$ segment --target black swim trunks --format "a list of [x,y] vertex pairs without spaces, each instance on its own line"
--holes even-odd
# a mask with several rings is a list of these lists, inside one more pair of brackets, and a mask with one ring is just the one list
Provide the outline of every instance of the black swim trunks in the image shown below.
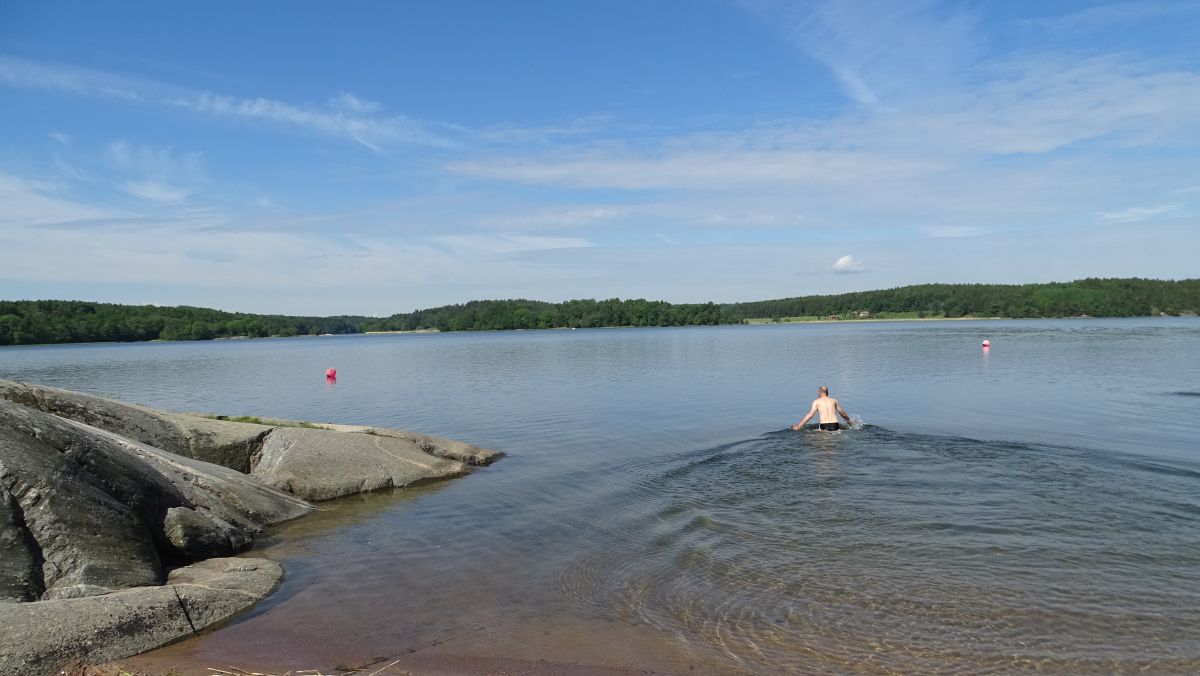
[[840,424],[836,422],[829,423],[819,423],[819,429],[825,431],[839,431],[841,428]]

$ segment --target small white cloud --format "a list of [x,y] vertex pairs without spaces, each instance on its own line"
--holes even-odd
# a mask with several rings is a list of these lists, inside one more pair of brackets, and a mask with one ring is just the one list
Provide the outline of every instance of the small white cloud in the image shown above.
[[178,204],[183,202],[190,193],[186,190],[179,187],[148,180],[141,180],[137,181],[126,181],[122,187],[127,193],[145,200],[165,204]]
[[860,272],[864,271],[863,264],[851,255],[847,254],[838,258],[833,264],[831,269],[836,274],[847,274]]
[[48,136],[52,139],[58,142],[63,145],[68,145],[70,141],[70,137],[66,133],[58,131],[49,132]]
[[1164,204],[1151,206],[1135,207],[1113,212],[1100,212],[1096,215],[1102,220],[1109,222],[1138,222],[1150,220],[1160,216],[1169,215],[1179,210],[1180,204]]

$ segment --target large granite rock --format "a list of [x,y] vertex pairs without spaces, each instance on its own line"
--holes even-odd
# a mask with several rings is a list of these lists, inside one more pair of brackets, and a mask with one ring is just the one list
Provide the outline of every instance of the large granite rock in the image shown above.
[[0,380],[0,398],[91,425],[172,453],[224,466],[263,479],[267,484],[313,500],[323,500],[363,491],[410,485],[417,482],[462,475],[466,470],[462,465],[486,465],[503,456],[499,452],[452,440],[408,431],[377,427],[320,423],[274,418],[255,418],[263,424],[236,422],[204,415],[163,411],[57,388]]
[[[263,526],[302,515],[314,509],[303,498],[319,500],[464,474],[468,464],[489,464],[501,454],[467,444],[400,430],[268,420],[266,424],[241,423],[192,414],[171,413],[65,390],[0,380],[0,673],[53,673],[69,660],[99,662],[122,658],[167,643],[227,618],[271,592],[282,572],[275,563],[245,559],[219,559],[248,547]],[[165,570],[208,558],[170,573],[163,587]]]
[[79,422],[68,420],[0,399],[0,571],[0,598],[18,601],[89,596],[129,587],[162,584],[165,564],[226,555],[246,548],[263,526],[305,514],[313,508],[300,499],[272,489],[234,470],[182,457]]
[[96,596],[31,603],[0,603],[0,673],[29,675],[54,674],[69,663],[85,662],[94,664],[124,658],[178,640],[231,617],[258,602],[275,588],[282,575],[282,568],[273,561],[245,558],[211,559],[172,571],[164,586],[142,587]]
[[304,499],[318,501],[385,488],[406,486],[426,481],[464,474],[468,470],[462,463],[430,455],[412,441],[372,434],[303,428],[281,427],[266,437],[260,456],[250,474],[273,488],[292,493]]
[[274,428],[270,426],[212,420],[198,415],[172,413],[63,389],[4,380],[0,380],[0,398],[109,431],[176,454],[220,465],[245,473],[250,470],[250,458],[261,445],[262,439]]

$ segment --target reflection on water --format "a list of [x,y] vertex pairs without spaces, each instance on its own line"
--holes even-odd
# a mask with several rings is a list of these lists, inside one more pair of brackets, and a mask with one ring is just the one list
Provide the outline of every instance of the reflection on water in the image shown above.
[[[449,483],[328,503],[324,512],[274,529],[250,555],[281,559],[289,573],[277,595],[222,629],[133,661],[147,667],[236,665],[276,671],[371,664],[387,655],[415,674],[422,659],[474,656],[655,670],[661,673],[960,672],[1044,671],[1048,672],[1200,672],[1200,458],[1197,454],[1200,321],[1142,321],[982,322],[993,347],[980,356],[981,327],[955,322],[912,325],[800,326],[339,338],[206,344],[0,350],[0,373],[167,407],[409,427],[499,448],[509,454],[501,463]],[[778,431],[801,417],[819,383],[872,424],[840,433]],[[340,384],[328,388],[321,374],[334,363]]]

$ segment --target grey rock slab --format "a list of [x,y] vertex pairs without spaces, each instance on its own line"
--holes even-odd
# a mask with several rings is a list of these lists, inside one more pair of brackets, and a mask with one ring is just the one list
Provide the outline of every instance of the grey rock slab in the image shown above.
[[40,554],[32,535],[26,527],[23,512],[15,497],[6,489],[0,487],[0,601],[29,601],[38,599],[43,590]]
[[248,473],[265,436],[275,428],[269,425],[217,420],[193,414],[154,411],[159,417],[172,423],[180,429],[186,441],[186,450],[166,449],[188,457],[224,466],[243,473]]
[[429,454],[458,461],[470,465],[488,465],[504,456],[501,452],[450,439],[404,430],[373,426],[353,425],[291,420],[278,418],[260,418],[264,424],[282,427],[297,427],[316,428],[349,433],[362,433],[395,438],[410,441]]
[[123,587],[161,583],[163,566],[144,517],[154,514],[159,496],[171,500],[169,484],[156,475],[140,476],[136,462],[110,444],[76,433],[67,421],[7,402],[0,402],[0,487],[13,496],[18,509],[12,512],[35,544],[41,563],[38,588],[39,597],[65,597],[108,592]]
[[[42,564],[33,582],[42,599],[103,594],[119,588],[161,584],[164,558],[185,562],[240,550],[248,546],[264,525],[307,514],[313,507],[295,497],[276,491],[234,470],[180,456],[93,427],[0,399],[0,489],[13,497],[16,508],[6,511],[14,524],[0,531],[10,534],[0,558],[21,557],[22,544],[34,544],[33,557]],[[16,563],[16,576],[5,583],[11,597],[30,596],[15,591],[23,579]]]
[[266,437],[259,460],[251,475],[273,488],[292,493],[307,500],[326,500],[361,492],[411,485],[419,482],[462,475],[468,470],[461,462],[432,456],[411,440],[373,434],[281,426]]
[[262,559],[240,558],[215,558],[172,571],[165,586],[140,587],[98,596],[27,603],[0,603],[0,674],[54,674],[65,665],[76,662],[100,663],[124,658],[188,636],[227,619],[255,604],[274,590],[282,576],[282,569],[277,563]]
[[173,413],[63,389],[4,380],[0,380],[0,398],[48,413],[97,427],[163,450],[231,468],[246,473],[250,468],[250,460],[261,445],[262,438],[271,430],[271,426],[215,420],[196,415]]
[[414,432],[380,427],[371,427],[340,425],[326,425],[327,428],[340,431],[360,432],[410,441],[429,454],[458,461],[471,465],[489,465],[496,460],[503,457],[503,453],[462,442]]

